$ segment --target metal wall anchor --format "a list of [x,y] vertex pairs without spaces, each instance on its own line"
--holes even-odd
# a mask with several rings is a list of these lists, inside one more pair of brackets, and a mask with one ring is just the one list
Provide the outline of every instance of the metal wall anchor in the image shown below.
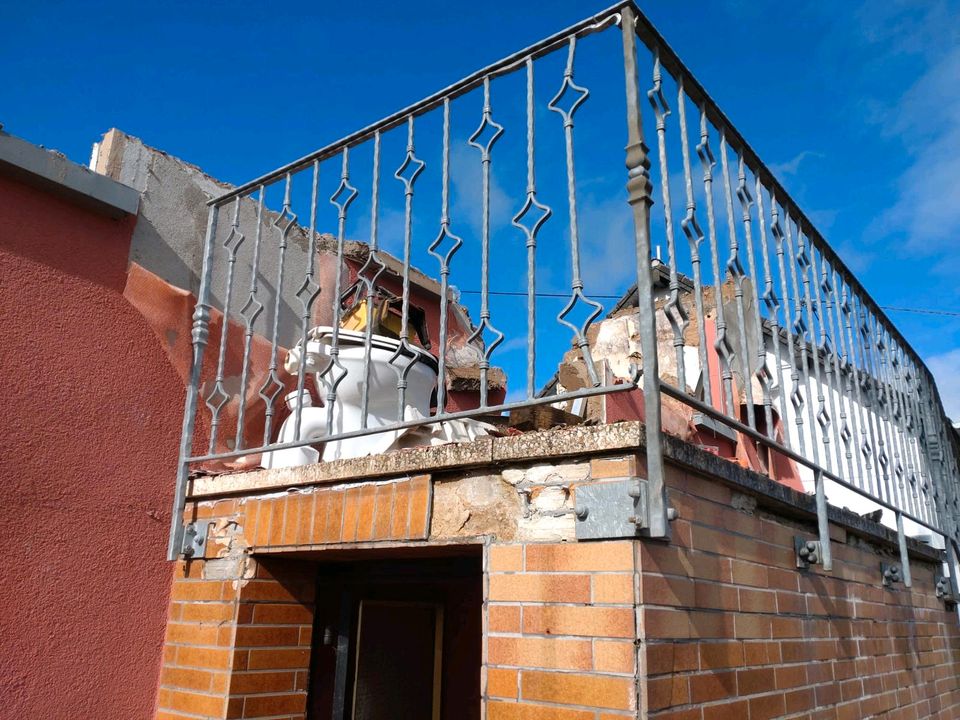
[[955,604],[957,601],[957,597],[953,594],[950,577],[945,576],[941,574],[937,574],[935,577],[935,583],[936,597],[948,603]]
[[797,567],[807,569],[813,564],[823,564],[822,549],[822,545],[820,541],[808,540],[800,536],[795,536],[794,541],[795,549],[797,557]]
[[187,524],[184,529],[184,534],[182,552],[185,558],[203,557],[206,540],[211,521],[203,521]]
[[893,563],[889,564],[885,563],[881,563],[882,581],[884,586],[888,587],[895,583],[902,583],[903,581],[902,566],[898,563]]

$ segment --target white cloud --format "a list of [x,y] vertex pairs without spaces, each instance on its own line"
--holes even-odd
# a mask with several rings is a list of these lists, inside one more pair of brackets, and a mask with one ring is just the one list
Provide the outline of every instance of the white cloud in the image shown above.
[[947,415],[954,420],[960,420],[960,347],[950,351],[927,358],[926,364],[935,377],[938,389]]

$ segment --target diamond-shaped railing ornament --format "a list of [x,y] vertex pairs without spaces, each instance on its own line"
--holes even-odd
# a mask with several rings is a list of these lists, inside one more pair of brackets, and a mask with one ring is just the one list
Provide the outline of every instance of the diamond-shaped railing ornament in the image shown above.
[[492,325],[487,317],[483,317],[474,331],[468,338],[468,343],[472,343],[479,340],[483,347],[483,362],[489,364],[489,360],[492,353],[503,341],[505,337],[503,333],[498,330]]
[[266,402],[271,405],[283,390],[284,386],[277,373],[275,368],[272,368],[269,373],[259,392],[259,396]]
[[235,223],[231,228],[227,238],[223,241],[223,246],[228,252],[231,259],[234,259],[245,238],[244,234],[240,231],[238,226]]
[[482,160],[488,162],[491,150],[504,131],[504,127],[493,120],[489,103],[484,106],[482,117],[480,124],[468,140],[468,144],[480,150],[482,155]]
[[800,413],[805,406],[804,396],[795,382],[794,388],[790,396],[791,402],[799,417],[802,422],[802,417],[800,417]]
[[330,197],[331,204],[337,207],[340,219],[345,218],[348,209],[351,204],[358,195],[358,190],[349,183],[349,178],[344,174],[341,178],[339,185]]
[[590,93],[588,89],[578,85],[573,81],[572,69],[565,73],[559,90],[547,105],[549,109],[560,114],[565,125],[573,123],[573,118],[578,109],[588,98]]
[[565,128],[573,125],[573,118],[576,112],[589,96],[589,90],[576,84],[573,79],[574,75],[574,58],[576,43],[576,36],[571,36],[569,43],[568,60],[565,68],[563,80],[558,91],[548,103],[548,108],[562,116]]
[[441,228],[437,236],[434,240],[428,247],[428,252],[440,262],[441,268],[441,274],[448,274],[450,264],[454,256],[463,244],[462,239],[450,231],[447,223],[442,223]]
[[240,314],[244,319],[248,327],[252,327],[257,319],[264,309],[264,305],[257,299],[255,291],[248,296],[247,300],[241,309]]
[[868,440],[864,439],[860,447],[862,455],[867,462],[867,468],[870,469],[870,460],[872,456],[872,448]]
[[207,405],[209,406],[214,416],[217,417],[222,409],[229,401],[231,396],[224,391],[221,380],[217,380],[206,400]]
[[376,286],[377,281],[387,266],[380,260],[379,255],[376,250],[370,250],[364,263],[358,271],[357,276],[364,282],[367,287],[368,291],[372,291]]
[[852,438],[852,434],[848,424],[845,422],[841,425],[840,436],[845,445],[845,446],[849,447],[851,443]]
[[297,222],[298,216],[291,209],[289,203],[286,202],[271,224],[274,227],[281,233],[281,245],[285,244],[286,238],[290,230]]
[[[831,428],[831,418],[825,407],[819,409],[816,417],[817,421],[821,428],[825,433]],[[825,437],[825,442],[829,442],[829,439]]]
[[314,279],[312,273],[306,275],[303,281],[296,292],[296,296],[301,302],[305,313],[309,312],[313,304],[320,292],[321,287]]
[[406,193],[412,193],[415,182],[426,166],[425,162],[415,156],[413,145],[409,145],[404,159],[399,168],[395,171],[394,176],[399,180],[404,183]]
[[552,215],[552,209],[537,200],[535,192],[528,192],[523,206],[512,219],[512,224],[525,232],[528,247],[535,246],[537,234],[542,226]]
[[[602,313],[603,307],[599,302],[588,299],[578,287],[571,296],[566,305],[557,316],[557,321],[569,328],[574,333],[577,344],[581,345],[586,342],[585,336],[586,330]],[[583,318],[579,325],[574,323],[578,318]]]

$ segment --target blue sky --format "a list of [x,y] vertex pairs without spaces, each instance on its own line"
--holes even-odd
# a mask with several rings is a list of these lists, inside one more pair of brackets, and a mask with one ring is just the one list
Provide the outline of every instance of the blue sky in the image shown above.
[[[569,1],[493,3],[411,2],[367,2],[363,12],[344,3],[142,2],[119,6],[103,3],[6,3],[0,14],[0,56],[7,80],[0,85],[0,121],[7,131],[86,163],[92,141],[115,126],[230,182],[242,182],[343,135],[436,90],[494,60],[601,9],[605,4]],[[699,1],[641,2],[644,11],[882,305],[960,313],[960,2],[881,0],[792,3],[738,0]],[[950,415],[960,416],[960,320],[959,316],[890,312],[891,317],[937,375]],[[591,139],[590,130],[578,130],[586,147],[622,151],[623,137]],[[606,194],[583,189],[585,214],[604,215]],[[513,291],[515,272],[498,272],[490,285]],[[522,197],[522,176],[519,192],[509,183],[496,186],[512,202]],[[587,181],[593,155],[578,148]],[[603,80],[593,79],[594,102],[603,102]],[[615,73],[609,92],[622,93],[622,77]],[[469,162],[472,156],[453,154],[452,163]],[[500,149],[523,139],[517,131]],[[460,186],[459,197],[468,199],[470,187]],[[538,131],[551,119],[537,115]],[[509,107],[499,117],[512,120]]]

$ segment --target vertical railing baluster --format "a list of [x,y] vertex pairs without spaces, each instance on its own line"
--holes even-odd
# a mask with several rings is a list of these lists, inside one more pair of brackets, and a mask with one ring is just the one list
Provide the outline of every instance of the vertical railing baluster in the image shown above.
[[342,159],[340,183],[328,201],[337,209],[338,218],[337,231],[337,260],[332,303],[333,317],[331,339],[331,344],[329,348],[330,361],[321,376],[327,382],[326,407],[327,411],[326,428],[326,435],[333,435],[333,417],[339,385],[346,377],[347,371],[339,359],[340,347],[340,328],[342,316],[342,306],[341,297],[344,268],[344,254],[345,230],[349,207],[358,195],[357,189],[350,184],[349,169],[349,147],[344,147],[341,154]]
[[297,401],[294,411],[294,439],[299,442],[301,433],[304,394],[306,381],[307,351],[313,304],[322,289],[314,279],[316,268],[317,250],[316,224],[320,160],[314,160],[310,205],[310,218],[307,262],[303,280],[296,294],[301,303],[301,336],[300,343],[301,355],[297,375]]
[[696,217],[696,202],[694,197],[686,117],[686,98],[682,75],[678,80],[678,99],[677,104],[686,197],[686,215],[681,221],[681,227],[688,240],[694,284],[694,297],[697,329],[698,333],[698,351],[704,398],[708,404],[712,404],[712,392],[707,354],[706,321],[704,309],[700,249],[704,236]]
[[239,450],[244,448],[244,440],[243,435],[245,418],[247,386],[249,381],[250,367],[250,356],[255,324],[265,306],[258,300],[260,251],[263,221],[265,186],[259,185],[253,255],[251,265],[251,275],[247,300],[240,311],[245,323],[244,346],[242,361],[238,415],[235,443],[235,449]]
[[[535,331],[536,311],[536,257],[537,235],[541,227],[552,214],[552,210],[538,201],[535,174],[535,135],[534,66],[533,57],[528,57],[525,62],[526,72],[527,181],[525,202],[512,220],[513,225],[523,231],[526,240],[527,264],[527,398],[534,398],[536,393],[536,335]],[[535,212],[540,214],[528,225],[522,224],[527,215]]]
[[870,335],[873,340],[872,346],[876,354],[876,378],[879,389],[880,406],[883,411],[883,429],[885,443],[889,460],[892,453],[892,467],[893,495],[897,500],[896,504],[902,511],[907,509],[905,499],[899,451],[894,439],[894,401],[888,376],[888,361],[887,348],[878,319],[871,313],[869,317],[871,322]]
[[802,436],[804,432],[803,410],[805,407],[809,428],[810,450],[814,464],[819,465],[819,452],[814,415],[808,354],[809,345],[807,336],[809,327],[804,315],[807,305],[800,291],[799,270],[805,272],[807,260],[805,255],[806,251],[801,228],[797,225],[797,242],[795,251],[792,233],[793,223],[788,216],[786,226],[786,234],[791,285],[795,302],[793,322],[793,341],[799,345],[800,360],[798,369],[806,392],[805,398],[796,395],[801,404],[795,403],[798,431]]
[[377,281],[386,267],[379,257],[379,190],[381,135],[379,130],[374,133],[373,146],[373,162],[371,182],[371,205],[370,242],[367,257],[358,274],[364,285],[365,302],[367,323],[364,332],[364,354],[363,369],[364,377],[361,392],[361,428],[368,428],[369,412],[371,365],[373,330],[374,304]]
[[817,439],[818,434],[824,450],[824,463],[828,471],[832,470],[830,451],[830,439],[828,434],[830,418],[826,408],[826,398],[821,372],[820,354],[816,335],[817,321],[815,315],[816,309],[812,300],[811,288],[813,267],[813,248],[808,246],[809,239],[805,234],[802,228],[798,226],[798,242],[797,265],[800,271],[807,326],[809,330],[809,355],[813,370],[813,378],[816,385],[817,411],[814,417],[812,403],[809,408],[811,416],[812,447],[814,451],[815,464],[820,462]]
[[684,335],[689,321],[680,296],[680,289],[676,246],[674,234],[669,170],[666,146],[666,118],[672,113],[662,91],[662,75],[659,54],[654,53],[653,86],[647,93],[648,99],[654,112],[658,144],[658,153],[662,201],[669,270],[669,295],[663,309],[673,335],[673,345],[676,353],[677,387],[687,393],[684,349],[685,345]]
[[416,156],[414,141],[414,119],[411,114],[407,119],[407,141],[406,152],[403,162],[393,175],[403,183],[405,200],[404,217],[404,239],[402,283],[400,344],[389,362],[396,363],[398,404],[397,420],[405,420],[406,394],[409,373],[418,361],[419,355],[409,343],[410,271],[412,252],[413,202],[416,180],[425,168],[425,163]]
[[[481,152],[482,190],[481,279],[481,299],[480,322],[469,338],[468,342],[480,341],[484,347],[479,365],[480,383],[480,407],[488,407],[488,374],[492,352],[504,340],[504,335],[492,325],[489,303],[490,208],[491,158],[491,150],[503,132],[503,127],[493,120],[490,99],[490,79],[488,75],[483,82],[483,106],[481,123],[467,141]],[[493,132],[486,144],[478,142],[488,127]],[[488,345],[483,338],[484,330],[489,330],[493,335],[493,339]]]
[[289,232],[296,223],[298,217],[291,211],[291,196],[292,174],[288,172],[285,177],[283,206],[272,225],[279,233],[278,256],[271,338],[271,351],[267,378],[261,388],[259,394],[265,405],[263,446],[269,445],[272,434],[272,423],[277,398],[285,387],[278,373],[280,311],[283,295],[285,261]]
[[[811,255],[811,291],[814,299],[815,317],[819,330],[819,339],[816,345],[817,358],[822,358],[823,372],[823,383],[825,388],[828,408],[825,408],[826,422],[823,432],[828,441],[832,439],[833,452],[836,459],[836,473],[842,475],[843,463],[841,453],[841,441],[837,419],[836,398],[840,393],[837,383],[838,379],[835,374],[836,353],[835,340],[828,332],[828,322],[832,312],[832,300],[829,295],[830,288],[825,261],[821,253],[814,251]],[[830,457],[830,446],[825,446],[825,452]]]
[[241,198],[237,197],[234,202],[234,214],[229,234],[222,244],[227,251],[227,286],[225,292],[223,315],[215,383],[206,404],[211,408],[211,423],[208,452],[212,455],[215,451],[221,411],[231,397],[226,393],[223,386],[225,367],[225,363],[233,285],[234,273],[238,251],[245,238],[240,229],[239,215]]
[[[640,101],[636,49],[636,14],[632,4],[628,4],[621,10],[625,84],[627,135],[626,159],[628,200],[633,216],[637,270],[638,318],[643,366],[642,377],[645,405],[645,440],[647,487],[646,530],[651,537],[668,537],[669,533],[661,431],[661,396],[658,364],[650,232],[650,208],[652,204],[649,151],[644,142]],[[641,491],[638,486],[635,502],[639,505]]]
[[881,386],[878,379],[879,375],[879,370],[874,351],[872,336],[862,298],[858,298],[858,311],[859,335],[866,362],[866,379],[869,385],[869,392],[872,409],[876,455],[876,463],[880,470],[880,477],[883,489],[882,496],[887,502],[897,506],[896,497],[890,482],[889,469],[889,458],[886,441],[884,412]]
[[[587,297],[583,292],[584,286],[581,274],[579,224],[578,220],[573,135],[575,113],[589,96],[589,90],[574,83],[574,63],[576,47],[576,36],[570,36],[568,56],[561,87],[548,104],[549,109],[559,114],[563,123],[566,163],[571,269],[571,297],[557,317],[558,322],[571,330],[587,370],[591,385],[597,387],[602,383],[593,361],[586,333],[588,327],[601,315],[603,308],[601,304]],[[593,309],[579,327],[566,319],[579,302]],[[567,111],[558,105],[568,91],[577,95]]]
[[738,153],[738,179],[737,196],[741,206],[745,245],[752,294],[753,318],[755,328],[757,348],[754,355],[757,366],[751,376],[756,378],[761,390],[761,401],[763,405],[766,430],[767,436],[774,440],[774,435],[771,400],[769,389],[769,372],[767,364],[763,322],[760,313],[759,281],[755,260],[752,227],[752,209],[754,201],[746,181],[745,165],[742,153]]
[[714,298],[716,313],[716,336],[714,342],[714,347],[719,359],[722,391],[721,397],[727,405],[723,409],[728,416],[736,417],[738,413],[734,403],[732,387],[732,356],[727,337],[727,328],[722,294],[723,278],[720,271],[713,188],[713,172],[716,161],[709,144],[709,134],[705,109],[701,105],[700,112],[700,142],[697,149],[703,172],[704,193],[706,202],[711,264],[713,276]]
[[[794,410],[797,435],[796,442],[797,448],[801,456],[805,451],[805,441],[803,423],[804,396],[800,381],[801,377],[796,358],[796,342],[797,320],[791,318],[790,301],[791,296],[789,292],[787,266],[785,262],[785,242],[788,246],[790,254],[789,265],[792,271],[793,263],[791,220],[785,211],[786,236],[779,222],[779,212],[776,196],[771,196],[771,230],[776,242],[776,252],[783,304],[787,346],[790,365],[790,376],[791,382],[790,403]],[[784,418],[784,435],[789,437],[790,429],[786,412]]]
[[858,343],[854,343],[855,331],[853,325],[855,295],[851,298],[852,292],[849,287],[849,282],[844,278],[844,287],[841,308],[843,312],[849,358],[851,366],[853,389],[857,412],[855,416],[859,424],[859,432],[858,457],[863,459],[860,466],[863,470],[864,487],[879,498],[879,478],[874,477],[874,464],[872,460],[874,451],[873,436],[873,427],[866,409],[868,398],[865,400],[865,371],[862,353],[858,353]]
[[866,490],[866,482],[861,463],[861,457],[856,445],[860,436],[854,398],[854,369],[851,351],[847,345],[841,313],[847,302],[847,290],[837,269],[832,269],[833,312],[829,319],[832,334],[835,339],[837,378],[838,386],[843,388],[839,399],[840,407],[840,420],[843,428],[841,432],[851,479],[861,490]]
[[871,449],[874,460],[876,482],[879,497],[889,503],[894,503],[889,488],[888,466],[885,453],[877,385],[875,378],[872,354],[869,348],[869,332],[867,328],[861,298],[855,295],[854,316],[858,328],[855,333],[862,366],[861,382],[865,407],[869,408],[868,421]]
[[[449,280],[451,259],[462,245],[462,239],[451,232],[449,212],[449,157],[450,135],[450,98],[444,98],[443,105],[441,204],[440,231],[428,248],[428,252],[438,260],[440,266],[441,286],[438,368],[437,413],[443,415],[446,405],[446,351],[448,330]],[[439,250],[446,239],[451,242],[450,249],[444,253]]]
[[[746,314],[744,308],[743,286],[744,272],[739,255],[739,242],[736,232],[733,203],[733,199],[727,153],[727,144],[725,132],[721,127],[720,134],[720,152],[729,239],[730,254],[726,266],[727,272],[733,281],[736,306],[739,341],[739,360],[743,371],[741,381],[745,400],[748,425],[756,431],[756,421],[750,369],[750,357],[747,338]],[[733,417],[740,419],[739,408]]]
[[[780,416],[783,429],[783,443],[789,448],[792,444],[788,438],[787,405],[787,394],[784,379],[784,370],[779,315],[782,304],[777,296],[772,275],[766,227],[766,215],[763,201],[764,189],[758,176],[755,187],[758,219],[759,239],[764,277],[764,290],[761,296],[767,309],[773,348],[774,360],[776,368],[776,380],[779,391]],[[775,237],[780,233],[778,213],[775,196],[771,195],[771,231]],[[770,427],[770,437],[776,440],[775,429]],[[778,246],[782,239],[777,238]]]
[[210,288],[213,269],[213,255],[219,209],[216,204],[209,209],[197,303],[194,310],[191,334],[192,344],[191,370],[186,389],[186,400],[181,434],[177,474],[171,518],[171,529],[168,547],[168,560],[175,560],[182,551],[185,533],[184,514],[187,484],[189,477],[189,459],[192,454],[194,432],[198,407],[200,380],[204,353],[208,339],[210,311]]

